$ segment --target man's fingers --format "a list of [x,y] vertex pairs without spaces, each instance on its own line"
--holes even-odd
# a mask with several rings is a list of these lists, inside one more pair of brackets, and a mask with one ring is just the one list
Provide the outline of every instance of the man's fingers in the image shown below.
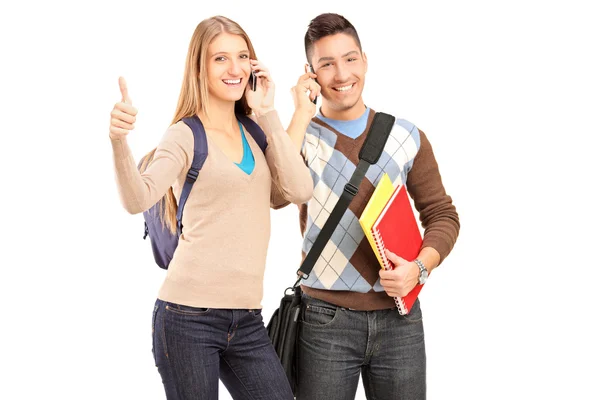
[[315,78],[316,80],[317,75],[313,73],[309,72],[307,72],[299,77],[298,82],[298,84],[300,84],[306,81],[313,81],[313,83]]
[[386,257],[392,261],[396,260],[397,259],[397,255],[394,255],[396,254],[392,252],[387,249],[385,249],[385,253]]
[[392,252],[387,249],[385,249],[385,254],[387,258],[391,261],[397,266],[399,264],[408,262],[406,260]]
[[316,79],[317,76],[312,68],[309,64],[305,64],[305,72],[311,75],[312,78]]
[[317,84],[317,88],[315,89],[311,89],[311,100],[313,100],[320,95],[321,88]]
[[300,81],[295,87],[295,91],[296,89],[299,94],[301,93],[305,93],[310,90],[311,98],[312,99],[314,99],[314,97],[320,95],[321,87],[314,80],[310,79],[305,79],[307,80]]
[[132,102],[129,96],[127,85],[125,80],[123,77],[119,77],[119,84],[120,90],[122,97],[122,102],[123,102],[130,105],[132,104]]
[[317,91],[317,89],[320,93],[321,88],[319,84],[314,81],[315,80],[310,79],[307,83],[310,90],[313,91]]
[[392,271],[388,271],[381,269],[379,272],[380,279],[383,280],[393,280],[394,274],[394,272]]

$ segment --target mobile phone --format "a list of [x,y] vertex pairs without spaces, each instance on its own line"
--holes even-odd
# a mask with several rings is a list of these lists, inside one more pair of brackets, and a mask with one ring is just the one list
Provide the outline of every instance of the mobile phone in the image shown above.
[[[317,104],[317,100],[318,96],[315,96],[314,100],[311,101],[316,105]],[[309,65],[310,70],[313,74],[315,73],[313,68],[312,65]],[[315,82],[317,82],[317,83],[319,82],[315,79],[314,78]]]
[[249,77],[249,83],[252,91],[256,91],[256,86],[257,78],[254,71],[252,70]]

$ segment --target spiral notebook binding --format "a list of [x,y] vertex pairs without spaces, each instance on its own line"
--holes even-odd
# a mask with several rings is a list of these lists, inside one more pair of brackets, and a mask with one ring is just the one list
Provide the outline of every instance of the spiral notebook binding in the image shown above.
[[377,229],[373,229],[374,238],[377,248],[379,254],[384,263],[384,267],[386,271],[392,269],[389,260],[385,256],[385,252],[384,250],[385,248],[382,237]]
[[[382,238],[378,229],[372,229],[374,238],[377,248],[379,254],[385,265],[385,270],[391,270],[392,268],[389,261],[385,255],[385,250],[384,252],[385,246]],[[403,299],[398,297],[393,297],[397,308],[400,315],[404,315],[407,314],[405,304]]]

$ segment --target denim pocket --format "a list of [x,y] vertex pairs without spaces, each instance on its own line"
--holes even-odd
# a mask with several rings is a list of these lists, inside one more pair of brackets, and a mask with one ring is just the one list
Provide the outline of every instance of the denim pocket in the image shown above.
[[304,315],[302,320],[306,325],[315,326],[326,326],[333,323],[338,311],[338,308],[334,306],[326,306],[316,305],[308,303],[305,307],[304,311]]
[[197,316],[204,315],[211,311],[211,308],[195,307],[189,306],[172,303],[167,303],[166,310],[177,314],[191,316]]
[[417,299],[413,305],[411,309],[410,313],[402,316],[400,317],[405,321],[411,323],[418,323],[422,321],[422,314],[419,300]]

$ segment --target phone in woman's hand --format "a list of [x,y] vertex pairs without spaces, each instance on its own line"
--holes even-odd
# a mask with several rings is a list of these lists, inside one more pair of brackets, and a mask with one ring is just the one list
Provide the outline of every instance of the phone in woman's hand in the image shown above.
[[251,71],[249,79],[249,83],[252,91],[256,91],[256,86],[257,78],[254,71]]

